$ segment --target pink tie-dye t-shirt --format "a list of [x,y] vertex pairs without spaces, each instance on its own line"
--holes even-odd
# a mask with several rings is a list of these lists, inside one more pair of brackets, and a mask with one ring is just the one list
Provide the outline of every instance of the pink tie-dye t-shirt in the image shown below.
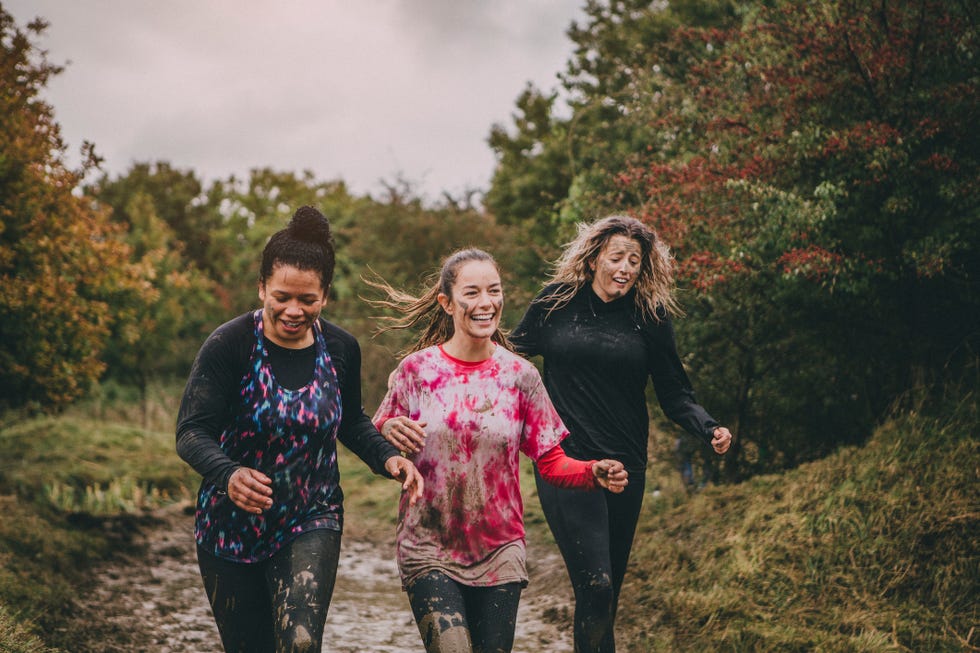
[[[373,419],[379,428],[387,419],[401,415],[427,424],[425,446],[411,458],[425,479],[424,497],[413,507],[402,499],[397,534],[398,560],[404,582],[423,572],[437,569],[459,580],[474,579],[467,569],[487,561],[500,547],[518,542],[520,574],[527,578],[523,566],[523,505],[519,481],[519,451],[535,460],[559,444],[568,434],[543,387],[539,373],[531,363],[497,345],[492,358],[471,364],[451,357],[439,347],[431,347],[408,355],[390,376],[388,392]],[[482,571],[474,585],[516,580],[496,577],[492,569]]]

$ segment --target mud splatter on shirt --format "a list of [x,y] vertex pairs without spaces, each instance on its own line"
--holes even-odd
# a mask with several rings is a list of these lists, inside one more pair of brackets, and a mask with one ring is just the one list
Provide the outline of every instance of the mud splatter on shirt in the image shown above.
[[314,329],[317,356],[313,378],[301,388],[291,391],[280,385],[272,372],[264,341],[262,314],[260,309],[254,313],[255,342],[247,372],[242,380],[239,396],[240,405],[234,419],[220,435],[219,444],[228,456],[243,465],[260,470],[273,479],[273,507],[258,516],[237,507],[216,485],[204,481],[198,496],[195,530],[197,543],[215,556],[240,562],[255,562],[269,557],[301,533],[318,528],[341,529],[342,498],[336,461],[336,438],[342,415],[338,380],[318,322]]
[[425,447],[411,458],[425,479],[424,497],[412,508],[403,497],[399,510],[397,553],[403,583],[426,571],[438,570],[461,582],[474,585],[491,585],[525,580],[523,506],[519,481],[519,455],[521,451],[534,461],[559,444],[568,433],[548,397],[536,367],[499,345],[490,359],[473,363],[457,360],[435,346],[407,355],[389,379],[388,392],[373,419],[377,426],[398,415],[427,423]]

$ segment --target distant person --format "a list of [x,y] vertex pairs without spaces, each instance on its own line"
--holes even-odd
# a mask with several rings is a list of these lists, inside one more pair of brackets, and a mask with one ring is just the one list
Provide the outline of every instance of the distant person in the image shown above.
[[688,377],[677,354],[670,314],[677,310],[673,294],[672,261],[667,249],[651,229],[631,217],[613,216],[580,227],[577,238],[565,247],[550,281],[532,302],[510,339],[519,353],[542,356],[544,384],[570,434],[563,447],[571,457],[581,459],[612,458],[624,462],[631,482],[623,493],[588,493],[555,487],[537,476],[537,488],[544,513],[565,561],[575,595],[574,639],[576,653],[609,653],[615,650],[614,625],[618,602],[644,494],[649,422],[645,391],[651,377],[663,413],[722,455],[728,450],[733,436],[696,402]]
[[549,400],[535,367],[512,351],[499,329],[504,294],[497,265],[488,253],[468,248],[448,256],[434,285],[421,297],[410,296],[383,283],[373,284],[387,293],[388,300],[377,303],[399,310],[404,316],[391,329],[421,325],[422,335],[389,378],[388,392],[373,419],[386,438],[414,460],[425,480],[423,499],[414,505],[402,498],[397,529],[397,562],[425,648],[428,653],[498,653],[512,650],[520,594],[528,579],[525,562],[525,536],[519,474],[519,452],[535,461],[545,481],[561,486],[599,494],[623,492],[628,480],[622,464],[610,459],[576,460],[566,457],[560,444],[568,433]]
[[176,432],[177,451],[203,478],[197,502],[195,533],[200,571],[226,652],[319,652],[339,557],[343,519],[343,499],[337,462],[338,439],[377,472],[400,480],[407,506],[422,496],[423,481],[415,466],[381,436],[361,407],[360,350],[355,337],[321,317],[333,276],[335,255],[328,219],[311,206],[298,209],[287,227],[273,235],[263,250],[257,292],[264,307],[244,314],[218,327],[204,343],[193,365],[180,407]]
[[697,493],[710,482],[712,475],[711,465],[707,459],[701,459],[701,473],[699,478],[695,472],[695,458],[699,458],[699,442],[685,433],[675,439],[674,449],[675,461],[686,491],[690,494]]

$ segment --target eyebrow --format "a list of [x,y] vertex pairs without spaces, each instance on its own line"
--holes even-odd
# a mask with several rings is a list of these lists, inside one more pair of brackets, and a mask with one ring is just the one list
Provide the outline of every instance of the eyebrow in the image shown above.
[[[283,290],[275,289],[270,292],[274,295],[291,297],[295,294]],[[318,293],[301,293],[294,296],[305,299],[314,299],[318,297]]]
[[[468,284],[463,286],[462,290],[474,289],[478,289],[481,287],[477,284]],[[487,286],[490,289],[498,288],[502,287],[502,283],[494,283]]]

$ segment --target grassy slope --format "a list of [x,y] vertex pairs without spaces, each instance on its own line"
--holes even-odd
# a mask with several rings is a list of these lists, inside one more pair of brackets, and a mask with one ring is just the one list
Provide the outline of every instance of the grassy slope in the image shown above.
[[639,651],[977,651],[980,596],[980,492],[980,441],[977,396],[971,396],[934,418],[913,413],[883,425],[865,447],[844,449],[831,456],[783,474],[760,477],[738,486],[711,488],[676,508],[663,507],[642,522],[621,608],[621,629]]
[[[975,396],[935,418],[912,414],[884,425],[866,447],[849,449],[784,474],[757,478],[738,486],[711,488],[687,500],[669,466],[652,466],[650,488],[660,487],[664,494],[647,500],[620,611],[620,639],[632,651],[936,651],[976,649],[978,578],[978,414]],[[0,430],[0,612],[0,651],[43,653],[70,641],[70,634],[58,630],[76,587],[85,583],[84,568],[124,545],[144,510],[163,502],[189,497],[198,480],[173,453],[172,405],[160,407],[158,417],[82,409],[66,416],[22,421]],[[351,454],[342,451],[340,462],[347,499],[347,533],[391,539],[399,485],[375,476]],[[548,537],[525,465],[524,479],[528,526],[539,537]]]
[[86,583],[86,569],[127,545],[148,509],[190,496],[188,489],[198,482],[193,473],[174,454],[172,419],[174,409],[171,389],[166,402],[155,402],[146,416],[136,409],[107,410],[97,405],[81,406],[61,416],[18,420],[6,419],[0,431],[0,600],[0,651],[42,653],[57,645],[70,649],[71,634],[63,629],[75,593]]

